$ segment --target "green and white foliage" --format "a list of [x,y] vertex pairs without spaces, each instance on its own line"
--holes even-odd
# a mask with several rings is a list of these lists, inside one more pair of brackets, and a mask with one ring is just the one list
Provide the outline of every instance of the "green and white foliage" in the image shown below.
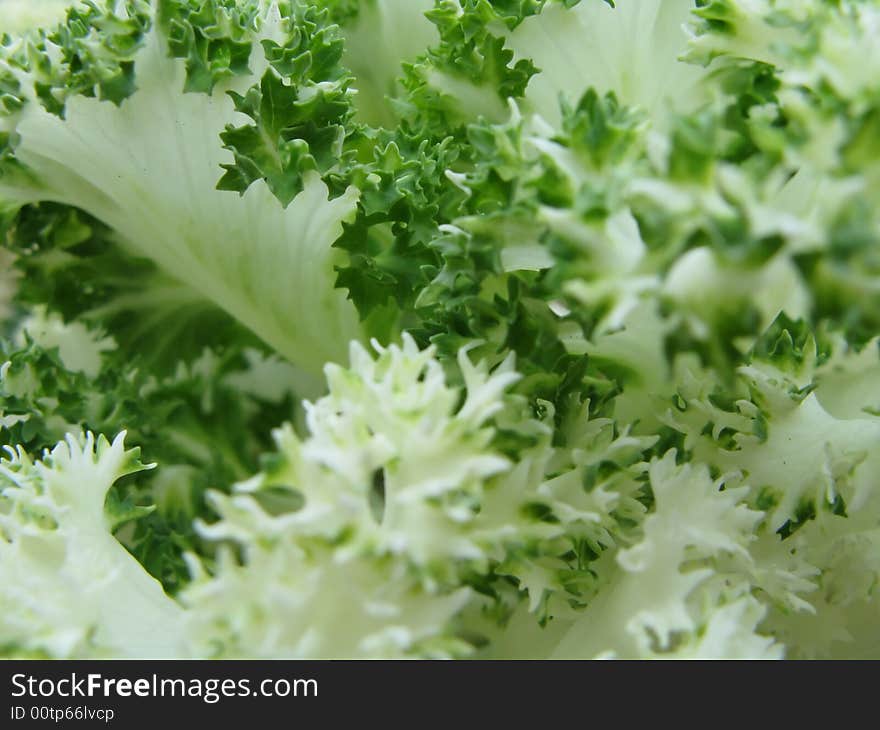
[[0,446],[0,649],[9,656],[665,658],[880,657],[880,456],[880,3],[873,0],[390,0],[0,0]]

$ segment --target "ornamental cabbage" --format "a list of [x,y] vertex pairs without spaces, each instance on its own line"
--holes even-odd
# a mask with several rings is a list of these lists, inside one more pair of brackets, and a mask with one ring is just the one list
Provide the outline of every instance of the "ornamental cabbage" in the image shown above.
[[876,0],[164,0],[0,0],[0,447],[0,653],[26,657],[519,658],[880,658],[880,3]]

